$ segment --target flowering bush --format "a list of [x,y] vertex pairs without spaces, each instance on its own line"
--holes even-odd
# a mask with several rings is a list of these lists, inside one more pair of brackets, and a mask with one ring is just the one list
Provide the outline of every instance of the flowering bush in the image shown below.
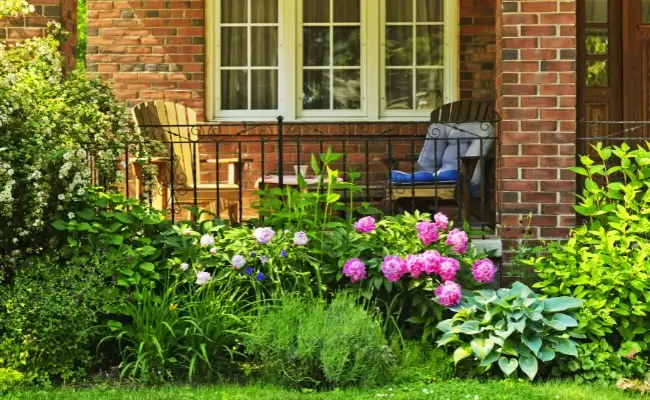
[[33,13],[35,9],[34,6],[28,4],[26,0],[4,0],[0,5],[0,18],[11,16],[16,16],[28,14]]
[[[29,39],[14,45],[0,45],[0,226],[0,255],[10,253],[13,257],[36,251],[46,243],[41,238],[50,236],[44,233],[56,212],[63,213],[70,203],[81,199],[90,182],[89,159],[93,164],[97,173],[103,177],[108,187],[119,179],[117,160],[126,150],[126,143],[134,143],[129,149],[136,158],[144,160],[157,149],[156,145],[132,130],[130,119],[123,104],[116,100],[110,88],[98,81],[92,81],[77,73],[66,76],[62,73],[63,59],[58,49],[61,40],[66,37],[59,23],[50,23],[48,37]],[[22,2],[3,2],[0,14],[9,12]]]

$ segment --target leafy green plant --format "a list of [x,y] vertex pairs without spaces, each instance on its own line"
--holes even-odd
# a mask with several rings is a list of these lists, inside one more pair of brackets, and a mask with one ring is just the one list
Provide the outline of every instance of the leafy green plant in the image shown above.
[[397,362],[391,369],[390,375],[393,384],[398,385],[419,383],[420,384],[426,384],[453,379],[454,373],[453,360],[444,350],[434,347],[431,343],[427,342],[411,340],[403,341],[396,340],[391,347],[396,357]]
[[384,337],[377,317],[363,310],[348,296],[338,295],[329,306],[318,300],[307,300],[296,297],[284,297],[276,308],[273,308],[253,321],[250,338],[246,343],[246,351],[258,366],[262,379],[270,383],[289,387],[306,388],[324,388],[343,387],[355,385],[369,386],[381,383],[385,380],[393,357]]
[[118,299],[119,293],[112,285],[109,268],[101,258],[93,257],[83,262],[67,262],[43,257],[29,259],[21,267],[11,271],[12,275],[0,287],[0,366],[17,369],[24,373],[25,381],[48,385],[53,381],[73,382],[83,379],[92,362],[91,353],[99,333],[95,328],[100,322],[100,314]]
[[10,368],[0,368],[0,393],[6,392],[14,388],[20,384],[24,380],[24,375],[20,372]]
[[543,363],[552,362],[556,357],[556,353],[576,357],[578,344],[572,339],[584,337],[572,330],[578,325],[575,315],[571,310],[579,308],[583,301],[575,298],[567,297],[548,298],[537,294],[522,283],[516,282],[510,289],[482,290],[467,294],[463,299],[462,305],[456,308],[457,313],[450,319],[440,322],[436,328],[445,333],[437,342],[440,347],[460,342],[453,355],[455,363],[471,356],[478,362],[478,369],[489,370],[495,362],[505,375],[511,375],[518,368],[532,380],[537,375],[539,368],[538,360]]

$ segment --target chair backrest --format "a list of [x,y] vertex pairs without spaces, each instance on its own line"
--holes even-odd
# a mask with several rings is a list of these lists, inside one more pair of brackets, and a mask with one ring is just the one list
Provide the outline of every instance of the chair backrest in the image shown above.
[[478,122],[495,121],[498,115],[495,113],[491,102],[479,100],[465,99],[445,104],[431,112],[430,122]]
[[[197,124],[196,112],[192,109],[177,103],[167,101],[158,100],[144,102],[137,105],[131,111],[139,129],[146,129],[149,136],[160,141],[164,142],[169,156],[174,155],[174,183],[179,184],[192,185],[200,183],[198,174],[200,161],[198,144],[196,143],[198,136],[193,126]],[[194,181],[194,171],[198,173]],[[194,162],[194,169],[191,167]]]

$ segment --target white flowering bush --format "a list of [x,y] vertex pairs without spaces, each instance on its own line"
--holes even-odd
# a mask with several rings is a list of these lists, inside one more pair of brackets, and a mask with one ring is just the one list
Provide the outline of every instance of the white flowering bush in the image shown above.
[[29,5],[26,0],[3,0],[0,3],[0,18],[7,16],[17,16],[32,13],[34,12],[34,6]]
[[[43,245],[44,229],[48,229],[56,213],[65,213],[72,202],[82,200],[90,181],[92,166],[104,185],[109,188],[120,180],[119,159],[128,151],[133,158],[145,162],[155,151],[157,145],[135,131],[124,104],[116,100],[110,88],[98,81],[88,79],[80,73],[66,75],[62,72],[63,58],[58,49],[60,42],[66,36],[59,23],[49,23],[49,36],[25,40],[15,45],[3,46],[0,41],[0,257],[10,255],[14,257],[33,252]],[[11,14],[3,2],[0,15]]]

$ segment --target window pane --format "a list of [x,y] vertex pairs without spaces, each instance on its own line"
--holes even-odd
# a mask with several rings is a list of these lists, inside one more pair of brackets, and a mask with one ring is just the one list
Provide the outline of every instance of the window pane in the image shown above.
[[251,72],[252,109],[259,110],[272,110],[278,108],[278,74],[277,70],[255,70]]
[[249,1],[235,0],[221,0],[221,11],[220,9],[222,23],[244,23],[248,22],[247,15],[248,11],[247,6]]
[[248,93],[247,71],[233,70],[221,70],[221,109],[226,110],[237,110],[248,109],[247,99]]
[[334,22],[342,22],[349,23],[360,22],[360,0],[334,0]]
[[650,0],[642,0],[642,22],[645,24],[650,24]]
[[413,22],[413,0],[386,0],[386,22]]
[[[608,18],[608,0],[586,0],[586,22],[591,23],[602,23],[607,22]],[[615,0],[620,1],[622,0]]]
[[386,28],[386,65],[395,66],[413,65],[412,37],[413,29],[411,26],[390,26]]
[[303,0],[303,23],[319,23],[330,22],[330,0]]
[[425,66],[431,65],[442,66],[444,61],[444,28],[440,25],[417,26],[416,51],[417,65]]
[[608,30],[603,28],[589,28],[585,30],[585,45],[587,54],[594,55],[604,55],[608,53]]
[[386,95],[387,109],[413,109],[413,89],[412,70],[388,70],[386,73]]
[[418,22],[442,22],[444,19],[444,0],[416,0],[416,17]]
[[278,66],[278,27],[251,27],[251,34],[252,38],[251,47],[251,66]]
[[416,109],[435,109],[444,103],[444,71],[441,69],[430,69],[428,70],[418,70],[417,73]]
[[334,27],[334,65],[339,66],[360,66],[360,27]]
[[247,66],[247,27],[221,27],[221,66]]
[[348,109],[357,110],[361,108],[361,75],[360,70],[334,70],[334,109]]
[[329,27],[303,27],[303,66],[330,66],[330,52],[329,48],[330,38],[330,31]]
[[330,110],[330,74],[329,70],[303,70],[303,109],[308,110],[314,110],[321,109]]
[[251,23],[278,23],[278,7],[277,0],[251,0]]
[[608,74],[608,65],[607,60],[587,60],[586,63],[587,74],[586,75],[586,85],[589,87],[605,87],[609,85]]

